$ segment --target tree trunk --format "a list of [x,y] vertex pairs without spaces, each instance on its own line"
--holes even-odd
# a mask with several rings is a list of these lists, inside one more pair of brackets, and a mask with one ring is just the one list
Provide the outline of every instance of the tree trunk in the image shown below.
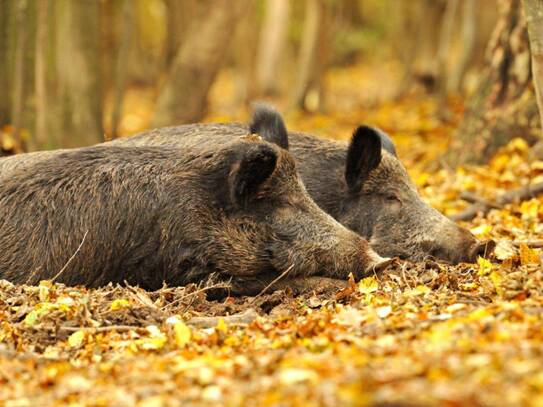
[[167,77],[159,93],[153,122],[153,126],[163,126],[178,123],[198,121],[204,116],[207,106],[207,95],[221,66],[230,40],[235,30],[236,23],[248,4],[248,0],[238,0],[234,2],[227,0],[212,0],[208,2],[207,15],[195,19],[187,33],[187,37],[183,42],[177,54]]
[[4,125],[10,122],[10,98],[11,92],[9,79],[11,74],[9,53],[10,24],[9,24],[10,7],[13,3],[9,0],[0,0],[0,62],[0,87],[3,91],[3,95],[0,99],[0,129]]
[[321,0],[306,0],[306,8],[304,21],[303,34],[300,50],[300,57],[297,68],[298,74],[295,81],[294,90],[291,96],[291,107],[305,108],[305,101],[311,82],[314,65],[317,63],[316,59],[319,34],[319,28],[323,15],[323,5]]
[[475,5],[476,0],[464,0],[463,9],[461,34],[462,40],[462,49],[459,61],[454,67],[450,77],[450,88],[452,91],[460,93],[462,90],[466,73],[472,61],[474,52],[477,26],[475,15]]
[[93,0],[55,0],[55,7],[57,31],[56,46],[56,69],[58,92],[56,104],[58,108],[57,125],[58,133],[61,137],[58,142],[64,146],[71,146],[94,144],[103,140],[102,119],[102,106],[99,69],[98,47],[99,27],[98,23],[99,3]]
[[263,25],[257,53],[257,68],[256,77],[258,89],[258,93],[262,95],[272,95],[278,92],[278,79],[277,74],[284,48],[286,44],[290,9],[290,0],[267,0]]
[[16,32],[17,32],[14,58],[15,60],[13,76],[13,85],[12,108],[11,117],[12,119],[14,139],[18,146],[24,149],[24,144],[20,136],[23,123],[23,109],[25,101],[24,72],[25,74],[25,59],[27,43],[27,4],[26,0],[21,0],[15,4],[15,10]]
[[540,121],[541,125],[540,129],[543,130],[543,45],[543,1],[539,0],[523,0],[524,7],[528,29],[529,36],[533,79],[539,112]]
[[122,111],[124,92],[126,84],[127,74],[127,62],[132,41],[133,33],[133,28],[135,24],[134,13],[134,5],[132,1],[128,0],[124,0],[122,12],[122,35],[119,42],[115,72],[115,80],[113,85],[114,89],[112,113],[111,118],[111,139],[116,138],[119,134],[119,127],[122,115]]
[[515,137],[524,137],[530,143],[537,141],[538,114],[536,100],[532,85],[530,65],[530,56],[526,26],[522,13],[521,0],[499,0],[500,16],[486,50],[486,69],[482,73],[478,89],[468,101],[465,115],[445,157],[446,161],[453,166],[464,163],[483,162],[490,158],[497,149]]
[[234,103],[235,106],[243,106],[256,99],[259,95],[256,79],[256,57],[258,48],[258,44],[255,40],[255,34],[260,30],[260,23],[258,20],[257,10],[255,6],[255,2],[251,2],[246,13],[240,20],[233,40],[230,49],[233,55],[233,69],[235,90]]
[[47,126],[47,89],[46,72],[47,50],[48,18],[48,14],[49,0],[38,0],[36,4],[37,6],[37,23],[35,53],[35,86],[36,108],[36,129],[32,149],[43,149],[48,139]]
[[449,0],[447,4],[441,25],[441,29],[437,54],[438,70],[438,83],[439,95],[441,100],[442,108],[446,107],[445,101],[448,95],[450,83],[448,56],[450,52],[451,44],[453,37],[453,32],[454,24],[459,4],[459,0]]

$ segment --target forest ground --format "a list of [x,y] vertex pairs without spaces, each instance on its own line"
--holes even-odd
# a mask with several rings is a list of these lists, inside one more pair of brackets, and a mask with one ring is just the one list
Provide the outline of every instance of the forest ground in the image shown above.
[[[256,405],[543,405],[543,278],[539,246],[543,246],[543,197],[497,207],[463,225],[482,238],[491,238],[499,242],[493,259],[452,266],[430,262],[414,264],[398,261],[382,274],[337,286],[325,286],[296,297],[288,290],[251,298],[230,298],[219,302],[205,300],[205,287],[166,288],[152,293],[132,287],[108,287],[90,290],[42,282],[38,287],[18,286],[0,281],[0,403],[11,406],[63,404],[84,405],[135,405],[148,406],[204,404]],[[443,124],[436,100],[420,96],[387,103],[385,69],[367,72],[361,67],[331,73],[329,80],[329,105],[335,107],[325,115],[296,113],[285,114],[288,128],[346,140],[356,125],[362,122],[380,126],[392,135],[400,156],[425,199],[448,216],[470,205],[459,196],[469,190],[472,196],[494,201],[505,191],[543,181],[543,162],[533,158],[527,145],[519,137],[497,153],[487,165],[450,169],[439,162],[463,112],[460,100],[450,99],[450,122]],[[227,73],[213,90],[209,121],[247,120],[247,112],[230,108],[225,94],[231,94]],[[135,91],[133,112],[125,115],[125,130],[145,125],[146,99]]]

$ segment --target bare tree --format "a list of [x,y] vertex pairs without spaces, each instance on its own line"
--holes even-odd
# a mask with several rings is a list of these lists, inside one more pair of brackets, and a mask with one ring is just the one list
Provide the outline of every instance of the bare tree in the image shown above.
[[127,76],[127,61],[132,41],[133,33],[133,28],[135,23],[134,14],[134,4],[128,0],[124,0],[122,14],[122,34],[120,39],[120,43],[118,47],[117,58],[115,70],[114,92],[113,101],[113,108],[111,118],[111,138],[118,137],[119,128],[122,112],[122,105]]
[[21,0],[15,4],[15,18],[17,31],[14,60],[15,60],[13,79],[13,96],[11,117],[13,121],[14,132],[14,139],[20,146],[24,146],[20,136],[20,131],[23,124],[22,118],[25,99],[24,76],[25,68],[25,57],[27,45],[27,0]]
[[445,158],[450,165],[454,165],[470,162],[481,162],[486,160],[500,147],[516,136],[522,136],[532,143],[539,139],[539,121],[536,100],[532,85],[528,37],[520,0],[499,0],[500,16],[486,50],[486,67],[481,76],[478,88],[467,102],[466,112]]
[[207,96],[222,63],[228,44],[232,37],[237,22],[248,4],[248,0],[237,0],[233,2],[228,0],[208,0],[206,3],[208,14],[196,17],[187,32],[186,37],[177,53],[171,68],[158,96],[153,122],[153,126],[162,126],[177,123],[196,121],[204,116],[207,105]]
[[55,133],[61,135],[61,139],[56,141],[65,146],[74,146],[84,144],[93,144],[103,140],[102,121],[102,105],[99,72],[98,43],[98,9],[99,3],[93,0],[55,0],[56,34],[56,78],[58,86],[56,104],[58,111]]
[[9,95],[11,94],[10,83],[10,67],[8,63],[9,59],[9,51],[10,25],[9,23],[10,7],[13,3],[8,0],[0,0],[0,61],[4,61],[0,65],[0,89],[3,89],[4,97],[0,97],[0,126],[9,122],[10,118],[10,100]]
[[48,30],[48,16],[49,0],[38,0],[36,4],[37,6],[37,23],[35,53],[35,84],[36,106],[36,132],[34,142],[33,149],[38,149],[43,148],[46,144],[48,139],[47,126],[47,98],[46,71],[47,38]]
[[440,99],[443,103],[447,96],[449,91],[449,84],[450,80],[449,77],[448,60],[453,34],[454,24],[459,4],[459,0],[448,0],[441,27],[438,51],[437,53],[438,69],[438,79]]
[[286,43],[290,9],[290,0],[266,0],[265,14],[259,44],[257,51],[257,67],[256,76],[258,87],[258,93],[265,95],[276,93],[278,81],[277,74],[284,48]]
[[450,88],[452,91],[459,92],[463,86],[464,78],[473,57],[475,46],[476,33],[477,23],[476,25],[475,10],[476,0],[464,0],[462,10],[462,25],[461,29],[462,47],[461,54],[457,64],[454,65],[451,73],[450,74]]
[[305,108],[305,99],[310,87],[314,68],[317,63],[317,50],[319,35],[319,28],[323,26],[322,22],[324,10],[324,5],[322,0],[306,0],[305,16],[304,21],[302,42],[300,48],[300,56],[297,70],[298,74],[295,81],[294,90],[291,96],[291,106]]
[[523,0],[524,7],[528,29],[531,55],[533,80],[536,94],[542,132],[543,130],[543,1],[539,0]]

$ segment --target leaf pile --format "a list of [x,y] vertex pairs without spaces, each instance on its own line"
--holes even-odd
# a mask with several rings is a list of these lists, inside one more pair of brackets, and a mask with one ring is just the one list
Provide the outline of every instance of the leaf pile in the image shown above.
[[[0,281],[0,403],[8,406],[63,405],[128,405],[151,406],[188,405],[446,405],[450,406],[543,405],[543,275],[540,252],[543,240],[543,196],[500,206],[463,224],[479,237],[498,241],[494,259],[453,266],[430,262],[415,264],[397,261],[384,272],[357,282],[324,282],[322,286],[295,296],[291,289],[251,298],[227,298],[218,302],[206,299],[210,287],[177,287],[148,292],[132,287],[74,288],[43,281],[38,287],[18,286]],[[351,71],[344,77],[334,77],[338,108],[325,116],[293,113],[285,118],[289,128],[346,140],[359,123],[376,124],[392,134],[400,155],[424,198],[446,214],[456,213],[470,204],[460,197],[466,191],[491,202],[508,189],[543,181],[543,163],[535,158],[522,140],[515,139],[484,166],[454,170],[441,166],[437,159],[446,148],[462,108],[452,100],[453,122],[445,125],[438,120],[438,107],[434,101],[409,99],[368,109],[343,95],[356,91]]]

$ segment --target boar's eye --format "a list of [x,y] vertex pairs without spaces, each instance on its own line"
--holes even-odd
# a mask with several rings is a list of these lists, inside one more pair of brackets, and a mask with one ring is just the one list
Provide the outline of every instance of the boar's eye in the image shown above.
[[390,204],[399,203],[401,204],[401,201],[399,197],[394,193],[388,193],[384,195],[385,201]]

